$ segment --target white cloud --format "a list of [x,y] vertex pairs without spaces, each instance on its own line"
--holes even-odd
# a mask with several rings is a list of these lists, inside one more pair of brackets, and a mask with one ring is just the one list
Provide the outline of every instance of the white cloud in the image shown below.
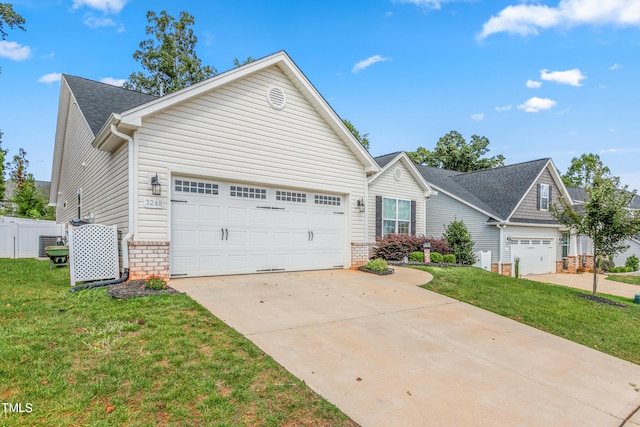
[[475,114],[471,115],[471,119],[475,121],[482,121],[484,118],[485,117],[484,114],[480,113]]
[[28,59],[31,55],[31,49],[27,46],[23,46],[16,42],[4,41],[0,41],[0,57],[10,58],[11,60],[20,61]]
[[61,79],[61,73],[54,73],[56,72],[44,75],[38,79],[38,82],[48,84],[60,81]]
[[78,9],[84,6],[94,9],[99,10],[105,13],[109,13],[118,14],[123,8],[127,2],[127,0],[73,0],[73,9]]
[[109,84],[115,86],[122,87],[126,80],[124,79],[118,79],[110,77],[106,77],[99,80],[103,83]]
[[416,6],[428,9],[440,9],[442,3],[448,0],[394,0],[395,2],[400,3],[407,3],[416,5]]
[[538,81],[528,80],[527,79],[526,86],[526,87],[531,88],[540,88],[542,85],[542,83]]
[[552,100],[548,98],[544,98],[532,97],[526,101],[522,104],[518,106],[518,109],[524,110],[526,112],[536,113],[545,110],[549,109],[556,105],[556,101]]
[[640,5],[637,0],[561,0],[556,7],[550,7],[545,5],[525,3],[507,7],[484,23],[478,38],[485,38],[492,34],[503,32],[525,36],[538,34],[539,29],[545,29],[560,26],[599,25],[610,24],[622,26],[640,26]]
[[545,69],[541,71],[541,80],[552,81],[561,84],[567,84],[578,87],[581,86],[581,80],[586,79],[586,78],[579,69],[575,69],[564,71],[557,71],[549,72]]
[[621,69],[622,67],[621,65],[616,63],[617,64],[613,64],[609,69],[613,71],[614,70]]
[[352,70],[352,73],[357,73],[362,70],[378,62],[382,62],[390,60],[390,58],[384,57],[380,55],[375,55],[371,57],[370,57],[355,64]]
[[512,105],[510,104],[511,105],[501,106],[496,107],[496,111],[502,112],[506,111],[510,111],[512,109]]
[[86,14],[83,23],[91,28],[111,27],[116,25],[115,21],[110,18],[105,17],[101,18],[96,17],[91,14]]

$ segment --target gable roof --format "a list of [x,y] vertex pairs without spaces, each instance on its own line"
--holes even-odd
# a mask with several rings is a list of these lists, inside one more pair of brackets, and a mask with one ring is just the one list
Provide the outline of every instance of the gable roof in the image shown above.
[[[550,165],[550,170],[557,175],[557,172],[550,157],[536,160],[484,170],[471,172],[459,172],[424,166],[419,166],[418,168],[427,181],[435,188],[484,213],[498,221],[507,221],[517,208],[544,170]],[[564,187],[560,181],[559,186],[565,192]],[[560,176],[554,178],[557,182]]]
[[120,113],[151,101],[158,97],[87,79],[66,74],[61,77],[66,81],[78,104],[79,109],[81,110],[95,137],[112,113]]
[[[587,191],[582,188],[572,187],[568,187],[567,190],[571,198],[572,203],[576,204],[580,204],[584,202],[587,197]],[[629,205],[629,209],[640,209],[640,196],[634,195]]]
[[431,187],[429,184],[418,170],[415,164],[404,151],[400,151],[381,156],[375,157],[374,159],[381,168],[381,171],[370,177],[367,181],[370,183],[374,181],[395,164],[399,162],[403,164],[410,172],[415,181],[420,185],[424,191],[424,196],[427,198],[437,194]]

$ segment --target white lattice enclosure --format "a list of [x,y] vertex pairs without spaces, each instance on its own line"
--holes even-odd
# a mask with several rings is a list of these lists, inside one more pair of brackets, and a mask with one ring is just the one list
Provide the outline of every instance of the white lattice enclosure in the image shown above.
[[96,224],[89,224],[77,227],[69,226],[68,229],[71,285],[74,286],[78,282],[112,279],[119,277],[117,226],[107,226]]

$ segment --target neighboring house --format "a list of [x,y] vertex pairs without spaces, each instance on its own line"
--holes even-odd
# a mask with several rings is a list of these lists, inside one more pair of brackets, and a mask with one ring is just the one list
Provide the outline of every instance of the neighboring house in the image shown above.
[[369,224],[375,224],[375,237],[382,237],[387,234],[398,234],[425,235],[426,206],[424,201],[432,196],[434,192],[417,169],[415,165],[404,152],[397,152],[374,158],[382,170],[378,173],[369,178],[368,199],[367,205],[376,207],[374,209],[370,209],[367,218]]
[[567,252],[570,248],[562,242],[562,227],[552,216],[548,208],[557,201],[559,193],[568,198],[567,191],[551,159],[547,158],[485,170],[465,173],[423,166],[417,167],[425,179],[439,195],[427,201],[426,235],[438,237],[443,234],[448,224],[455,220],[463,220],[474,242],[474,251],[491,251],[491,270],[506,275],[515,275],[514,264],[516,257],[520,259],[519,274],[550,273],[563,270],[563,251]]
[[[577,242],[579,261],[583,267],[589,268],[593,268],[593,244],[591,239],[586,236],[571,236]],[[624,243],[630,247],[623,252],[616,254],[613,259],[616,266],[624,266],[627,258],[633,255],[640,256],[640,236],[629,239]],[[571,198],[572,203],[578,207],[583,204],[587,194],[583,188],[568,187],[567,190]],[[640,197],[635,195],[632,200],[629,208],[635,210],[640,210]]]
[[[6,210],[6,214],[10,215],[17,211],[17,205],[9,200],[13,197],[13,195],[15,184],[13,180],[9,179],[9,180],[4,181],[5,189],[5,196],[4,200],[0,200],[0,209]],[[41,195],[49,200],[50,186],[50,182],[46,181],[40,181],[36,180],[35,185]]]
[[[117,225],[128,245],[128,264],[131,279],[154,274],[165,276],[196,276],[296,270],[358,267],[368,261],[367,245],[375,234],[374,196],[416,201],[415,230],[421,232],[425,195],[429,194],[428,185],[412,170],[404,154],[391,162],[389,172],[376,177],[381,168],[346,128],[343,123],[285,52],[279,52],[160,98],[68,75],[62,77],[51,186],[51,202],[57,206],[57,220],[62,223],[75,218],[93,218],[96,223]],[[159,194],[153,194],[152,183],[160,183]],[[399,185],[397,195],[393,190],[394,179]],[[400,213],[397,226],[403,227]]]

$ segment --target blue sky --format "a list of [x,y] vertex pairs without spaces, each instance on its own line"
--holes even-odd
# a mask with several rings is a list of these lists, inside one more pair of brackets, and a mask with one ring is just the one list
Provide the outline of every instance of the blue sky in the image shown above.
[[616,175],[632,189],[640,189],[640,0],[457,1],[453,0],[283,1],[56,0],[18,0],[11,3],[26,20],[26,32],[14,28],[0,45],[0,128],[4,133],[2,144],[12,158],[21,146],[27,151],[31,171],[38,180],[50,180],[61,72],[118,85],[140,67],[131,56],[145,36],[146,12],[165,10],[176,18],[183,9],[195,17],[194,30],[198,38],[197,54],[205,65],[213,65],[220,73],[233,67],[233,59],[259,58],[284,49],[341,117],[350,120],[362,134],[368,132],[373,156],[400,150],[412,151],[421,146],[431,150],[441,136],[455,129],[469,141],[473,133],[490,139],[490,155],[503,154],[508,165],[550,156],[563,174],[573,158],[585,153],[597,153]]

